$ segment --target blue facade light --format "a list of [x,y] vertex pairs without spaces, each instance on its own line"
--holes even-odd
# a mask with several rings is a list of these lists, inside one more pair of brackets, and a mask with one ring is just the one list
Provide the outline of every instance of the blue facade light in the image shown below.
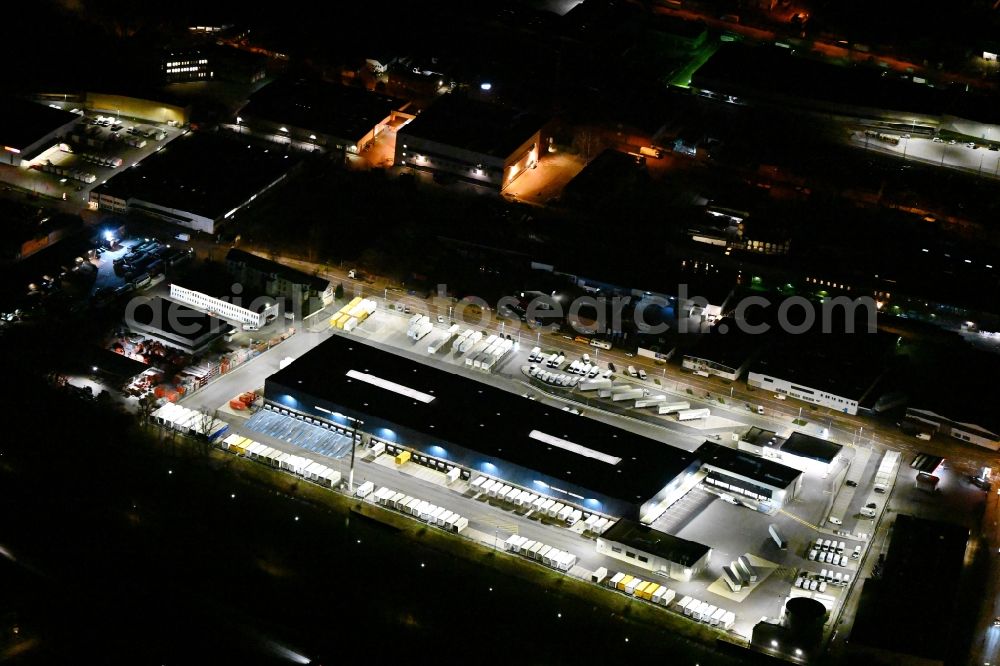
[[446,449],[438,445],[433,445],[429,447],[429,453],[437,457],[443,457],[447,458],[448,454]]

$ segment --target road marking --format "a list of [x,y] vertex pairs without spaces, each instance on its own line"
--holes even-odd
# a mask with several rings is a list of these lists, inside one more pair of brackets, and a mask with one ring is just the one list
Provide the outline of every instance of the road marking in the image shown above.
[[783,514],[796,521],[814,530],[819,531],[819,527],[810,523],[803,519],[780,508],[779,513]]

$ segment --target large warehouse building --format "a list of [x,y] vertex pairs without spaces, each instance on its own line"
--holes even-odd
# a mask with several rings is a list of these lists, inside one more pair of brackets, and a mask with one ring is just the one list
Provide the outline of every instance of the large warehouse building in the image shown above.
[[164,149],[92,190],[89,197],[92,206],[117,213],[138,212],[191,229],[214,234],[220,225],[262,194],[285,179],[298,163],[286,154],[223,137],[204,134],[188,134],[172,142]]
[[386,443],[412,451],[414,455],[456,466],[593,511],[636,519],[672,495],[677,494],[699,469],[698,457],[669,445],[536,402],[448,371],[414,361],[346,337],[334,336],[265,380],[266,408],[328,424],[353,426]]
[[301,79],[273,82],[253,95],[248,105],[239,111],[236,124],[239,132],[247,131],[281,144],[290,144],[310,150],[320,148],[329,151],[342,151],[357,153],[364,150],[381,132],[394,123],[400,124],[414,116],[405,112],[409,102],[363,89]]
[[471,182],[489,186],[502,190],[528,169],[536,165],[541,154],[544,119],[538,115],[518,111],[448,93],[396,133],[395,164],[421,170],[447,174]]
[[81,119],[81,115],[14,97],[2,97],[0,101],[0,147],[2,147],[2,162],[15,166],[27,166],[50,150],[57,147],[62,137],[67,136]]

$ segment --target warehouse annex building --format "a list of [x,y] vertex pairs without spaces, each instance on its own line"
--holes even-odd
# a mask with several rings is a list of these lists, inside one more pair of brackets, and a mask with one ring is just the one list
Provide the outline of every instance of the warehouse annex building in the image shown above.
[[700,573],[708,566],[712,550],[707,546],[664,533],[628,519],[621,519],[605,531],[597,540],[597,552],[681,581],[689,581]]
[[779,509],[796,497],[801,490],[803,479],[802,472],[786,465],[739,450],[705,441],[694,453],[700,463],[701,471],[706,472],[705,483],[712,487],[743,496],[761,504],[762,508]]
[[828,440],[796,431],[785,437],[779,436],[776,432],[753,426],[740,438],[738,449],[775,460],[799,470],[806,471],[812,470],[819,474],[827,474],[844,447]]
[[2,162],[14,166],[29,166],[34,163],[41,162],[50,150],[57,150],[61,139],[69,134],[81,119],[82,115],[14,97],[5,96],[0,98],[0,147],[2,147]]
[[463,97],[452,93],[443,96],[397,132],[394,164],[449,175],[471,182],[489,186],[501,191],[528,169],[536,166],[542,150],[545,119],[537,115]]
[[265,192],[286,179],[299,163],[287,154],[224,137],[199,133],[190,133],[175,140],[158,152],[93,189],[90,194],[90,202],[93,207],[118,213],[141,213],[194,230],[214,234],[222,223]]
[[355,426],[380,441],[411,451],[414,456],[461,467],[591,511],[637,519],[672,495],[679,495],[698,470],[697,457],[669,445],[536,402],[448,371],[420,363],[343,336],[334,336],[265,380],[266,408],[326,425]]

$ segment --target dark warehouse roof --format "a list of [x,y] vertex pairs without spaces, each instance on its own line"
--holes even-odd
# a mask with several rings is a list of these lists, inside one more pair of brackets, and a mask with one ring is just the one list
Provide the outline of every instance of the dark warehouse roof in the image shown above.
[[768,486],[784,489],[791,485],[802,473],[797,470],[773,461],[734,449],[708,442],[704,442],[694,453],[702,464],[708,464]]
[[[333,336],[266,380],[269,400],[275,387],[299,392],[354,413],[384,420],[441,442],[444,447],[450,443],[628,502],[647,501],[696,461],[692,454],[660,442],[537,402],[449,371],[421,363],[343,336]],[[408,396],[372,383],[371,376],[421,393]],[[539,434],[564,440],[568,447],[539,439]],[[590,450],[582,454],[574,445]]]
[[545,119],[538,115],[463,97],[455,94],[446,94],[398,132],[397,143],[410,136],[500,158],[506,158],[545,124]]
[[5,146],[22,151],[48,134],[80,118],[77,114],[14,97],[0,97],[0,147]]
[[708,546],[667,534],[633,521],[622,518],[609,528],[601,535],[601,539],[618,543],[684,566],[692,566],[707,553],[711,550]]

